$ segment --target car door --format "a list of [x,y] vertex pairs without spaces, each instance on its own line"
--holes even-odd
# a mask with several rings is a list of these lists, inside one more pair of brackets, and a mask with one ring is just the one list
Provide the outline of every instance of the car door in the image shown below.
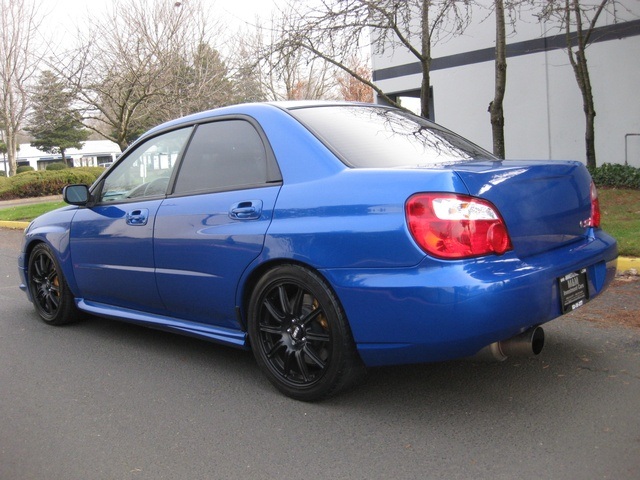
[[181,163],[172,195],[164,201],[158,210],[155,228],[154,248],[158,287],[162,300],[171,316],[227,328],[238,328],[235,312],[235,297],[239,279],[247,267],[262,251],[265,234],[270,223],[281,180],[273,155],[267,145],[259,127],[247,119],[232,118],[199,125],[196,130]]
[[96,206],[79,209],[72,222],[70,233],[70,248],[74,270],[81,297],[87,301],[159,313],[165,311],[158,293],[155,278],[153,248],[153,232],[155,217],[161,202],[165,198],[169,180],[177,161],[189,138],[192,128],[184,128],[157,136],[146,141],[133,150],[114,167],[92,193],[97,199]]

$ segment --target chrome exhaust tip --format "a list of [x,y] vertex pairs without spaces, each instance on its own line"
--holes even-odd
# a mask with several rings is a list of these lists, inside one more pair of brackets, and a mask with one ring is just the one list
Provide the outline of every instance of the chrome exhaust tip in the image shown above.
[[533,327],[520,334],[506,340],[495,342],[483,348],[475,357],[489,357],[499,361],[503,361],[512,356],[534,356],[539,354],[543,350],[545,338],[544,331],[541,327]]

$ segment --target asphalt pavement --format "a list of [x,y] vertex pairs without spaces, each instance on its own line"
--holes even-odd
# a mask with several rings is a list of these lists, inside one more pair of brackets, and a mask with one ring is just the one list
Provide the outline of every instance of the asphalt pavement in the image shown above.
[[289,478],[338,479],[594,479],[637,480],[640,466],[640,329],[615,319],[640,317],[640,280],[621,279],[601,297],[546,326],[547,343],[541,355],[533,358],[512,358],[500,363],[467,360],[434,364],[371,369],[365,383],[327,401],[311,404],[293,401],[277,393],[261,375],[250,353],[118,322],[94,318],[66,327],[50,327],[41,322],[19,288],[16,261],[22,232],[0,228],[0,480],[185,479],[264,479]]

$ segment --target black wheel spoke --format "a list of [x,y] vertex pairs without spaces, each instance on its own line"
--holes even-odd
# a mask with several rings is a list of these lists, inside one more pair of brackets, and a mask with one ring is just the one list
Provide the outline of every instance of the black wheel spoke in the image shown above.
[[304,292],[302,288],[297,288],[291,306],[292,309],[290,313],[297,316],[302,313],[303,304]]
[[327,342],[331,341],[328,333],[324,333],[318,332],[308,331],[306,335],[308,341]]
[[288,352],[290,351],[286,352],[283,361],[282,369],[282,373],[285,378],[290,378],[291,376],[291,371],[292,365],[294,362],[294,352]]
[[36,300],[41,304],[43,303],[47,294],[47,292],[42,288],[38,288],[36,291]]
[[311,347],[307,344],[304,348],[303,350],[305,355],[314,363],[323,370],[326,367],[326,363],[319,357]]
[[59,303],[58,304],[58,299],[55,295],[48,294],[46,297],[46,302],[48,311],[51,313],[55,312],[57,310]]
[[266,354],[268,358],[274,358],[275,354],[281,349],[286,347],[283,341],[281,340],[280,340],[274,344],[267,354]]
[[44,255],[40,255],[40,274],[43,279],[46,279],[50,273],[51,266],[49,260]]
[[44,277],[43,271],[43,266],[42,264],[43,260],[42,255],[35,260],[33,265],[35,271],[33,276],[35,281],[36,280],[40,282],[41,282],[43,277]]
[[301,324],[306,327],[309,323],[316,319],[322,313],[322,309],[320,308],[315,308],[305,315],[303,319],[301,320]]
[[265,324],[261,323],[259,326],[260,331],[269,334],[280,335],[282,334],[282,330],[280,326],[277,326]]
[[309,372],[301,351],[297,351],[299,352],[295,352],[295,356],[296,362],[298,366],[300,374],[304,382],[307,383],[312,379]]
[[285,315],[286,314],[291,314],[291,307],[289,301],[289,300],[286,289],[284,285],[279,285],[278,288],[278,292],[280,303],[281,308]]
[[265,299],[264,305],[268,311],[274,319],[281,323],[284,321],[285,317],[284,310],[282,311],[278,311],[277,307],[273,305],[273,304],[269,298]]

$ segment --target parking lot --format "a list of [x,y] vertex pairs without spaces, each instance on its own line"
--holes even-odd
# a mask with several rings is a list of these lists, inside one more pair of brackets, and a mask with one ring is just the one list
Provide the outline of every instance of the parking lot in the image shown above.
[[16,260],[21,231],[0,230],[0,479],[232,479],[236,478],[395,479],[515,479],[638,479],[640,464],[640,280],[629,278],[618,280],[604,296],[545,327],[548,341],[540,357],[515,358],[499,363],[470,360],[370,370],[365,383],[331,400],[314,404],[297,402],[278,394],[260,374],[250,353],[196,340],[96,318],[64,328],[49,327],[38,320],[34,310],[18,287]]

